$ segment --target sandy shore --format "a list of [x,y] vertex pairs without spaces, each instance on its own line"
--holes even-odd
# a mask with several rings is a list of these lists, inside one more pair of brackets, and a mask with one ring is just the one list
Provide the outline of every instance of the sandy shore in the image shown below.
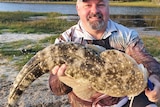
[[[48,79],[49,75],[47,74],[45,74],[34,82],[24,93],[22,97],[20,98],[19,107],[52,107],[52,105],[57,105],[54,107],[66,107],[66,106],[68,103],[67,97],[65,96],[57,97],[59,96],[54,96],[51,92],[48,85]],[[6,59],[4,58],[0,58],[1,62],[0,63],[0,84],[0,107],[5,107],[7,103],[7,99],[9,92],[9,90],[15,78],[18,73],[17,69],[13,66],[13,64]]]
[[53,34],[24,34],[10,33],[2,33],[4,34],[0,34],[0,43],[11,42],[21,40],[28,40],[26,39],[34,40],[38,40],[42,39],[46,37],[53,36]]
[[[32,85],[25,91],[20,99],[19,103],[19,107],[69,107],[68,100],[67,96],[56,96],[51,92],[49,88],[48,83],[49,74],[46,74],[34,81]],[[15,62],[11,62],[5,58],[0,55],[0,107],[5,107],[7,103],[8,93],[9,95],[9,90],[15,78],[19,71],[16,68],[13,64]],[[28,39],[33,40],[38,40],[42,39],[46,37],[52,36],[54,35],[48,34],[21,34],[3,33],[5,34],[0,34],[0,43],[16,41],[20,40],[24,40]]]
[[[23,40],[31,39],[29,40],[39,40],[45,38],[45,37],[54,36],[54,34],[24,34],[10,33],[2,33],[4,34],[0,34],[0,43],[10,42],[14,41]],[[131,28],[134,29],[138,32],[140,36],[160,36],[160,31],[156,31],[152,30],[154,31],[146,30],[145,31],[146,28],[141,27],[139,28]]]
[[[25,91],[20,99],[19,103],[19,107],[69,107],[67,96],[57,96],[53,95],[53,94],[50,90],[48,84],[48,80],[49,74],[46,74],[44,75],[38,79]],[[0,107],[5,107],[7,103],[7,99],[9,92],[9,90],[15,78],[18,73],[18,72],[14,66],[4,59],[1,58],[1,61],[3,61],[6,63],[0,63],[0,77],[1,75],[0,82]]]

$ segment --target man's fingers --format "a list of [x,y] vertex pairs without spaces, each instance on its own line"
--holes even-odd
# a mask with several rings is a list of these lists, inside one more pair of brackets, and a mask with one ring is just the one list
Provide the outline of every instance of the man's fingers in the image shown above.
[[66,64],[62,64],[57,73],[58,76],[63,76],[66,69]]
[[52,69],[52,74],[55,75],[56,75],[60,67],[58,65],[56,66]]
[[155,85],[154,90],[150,91],[152,90],[145,89],[145,93],[149,100],[153,102],[157,102],[159,99],[157,88]]

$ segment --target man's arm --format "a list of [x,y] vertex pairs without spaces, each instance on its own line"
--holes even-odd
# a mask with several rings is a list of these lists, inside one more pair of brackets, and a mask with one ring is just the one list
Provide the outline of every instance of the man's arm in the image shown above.
[[143,43],[142,43],[141,39],[137,37],[134,41],[133,43],[132,41],[131,45],[130,43],[125,52],[129,55],[134,59],[135,59],[137,63],[142,64],[146,67],[150,74],[151,75],[156,75],[158,80],[160,81],[160,63],[153,58],[146,50]]
[[140,64],[140,63],[144,65],[146,67],[150,74],[149,75],[149,79],[154,85],[154,89],[152,90],[145,89],[145,93],[149,100],[153,102],[157,102],[160,101],[160,63],[157,61],[148,53],[144,47],[143,43],[142,42],[139,38],[136,38],[134,42],[133,42],[127,47],[126,52],[128,54],[132,57]]

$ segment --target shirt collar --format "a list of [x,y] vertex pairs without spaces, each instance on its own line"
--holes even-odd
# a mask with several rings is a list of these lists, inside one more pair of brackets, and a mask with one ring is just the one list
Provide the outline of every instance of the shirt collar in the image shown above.
[[[112,33],[113,32],[117,31],[116,27],[114,23],[110,18],[108,21],[108,24],[106,30],[103,35],[102,38],[103,39],[104,39],[110,36]],[[84,39],[88,39],[92,40],[96,39],[92,37],[84,28],[81,21],[78,22],[79,28],[85,35],[83,36],[85,36]]]
[[114,23],[110,18],[108,21],[108,24],[106,30],[103,35],[102,38],[104,39],[110,36],[113,32],[117,31],[116,27]]
[[110,32],[113,33],[111,32],[117,31],[117,29],[115,25],[115,21],[114,23],[111,19],[109,19],[108,24],[106,31]]
[[96,38],[92,38],[94,37],[90,35],[84,28],[82,24],[81,19],[78,23],[79,27],[84,34],[83,37],[84,35],[84,39],[93,40]]

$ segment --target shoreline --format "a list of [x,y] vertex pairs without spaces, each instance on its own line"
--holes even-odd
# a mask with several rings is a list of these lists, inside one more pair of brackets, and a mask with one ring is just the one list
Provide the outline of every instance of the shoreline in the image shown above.
[[53,36],[56,34],[31,34],[17,33],[7,33],[9,32],[0,34],[0,43],[12,42],[22,40],[29,40],[27,39],[32,40],[34,41],[43,39],[47,37]]
[[[66,95],[61,96],[57,96],[52,93],[49,87],[48,81],[49,77],[49,73],[43,75],[34,81],[26,90],[21,97],[18,103],[20,105],[17,107],[51,107],[54,105],[56,105],[56,107],[70,107],[69,102],[68,104],[68,99]],[[15,61],[11,61],[6,57],[5,57],[0,54],[0,84],[0,107],[6,107],[9,93],[9,91],[19,71],[17,67],[14,65]],[[2,33],[4,34],[0,34],[0,43],[15,42],[13,41],[25,40],[29,39],[34,41],[42,39],[46,38],[44,37],[54,36],[54,34],[28,34],[10,33]]]
[[[111,6],[120,6],[124,7],[125,6],[140,7],[153,7],[160,8],[160,3],[151,2],[145,1],[140,1],[128,2],[114,1],[110,1],[109,4]],[[71,4],[75,5],[77,3],[73,1],[66,1],[68,2],[62,1],[54,1],[56,2],[52,1],[15,1],[17,0],[13,1],[11,1],[7,0],[9,1],[0,0],[0,2],[2,2],[6,3],[4,2],[9,3],[21,3],[36,4]]]
[[[33,34],[18,33],[14,33],[7,32],[0,34],[0,43],[12,42],[22,40],[29,40],[27,39],[32,40],[34,41],[43,39],[47,37],[54,36],[56,35],[54,34],[44,34],[46,33],[42,34],[38,34],[32,33]],[[146,27],[129,27],[132,29],[136,30],[139,34],[140,38],[142,36],[160,36],[160,31],[152,30],[146,30],[145,31]]]
[[140,37],[143,36],[148,36],[152,37],[157,36],[159,37],[160,35],[160,31],[154,30],[147,30],[146,31],[147,27],[131,27],[131,29],[133,29],[137,31]]

